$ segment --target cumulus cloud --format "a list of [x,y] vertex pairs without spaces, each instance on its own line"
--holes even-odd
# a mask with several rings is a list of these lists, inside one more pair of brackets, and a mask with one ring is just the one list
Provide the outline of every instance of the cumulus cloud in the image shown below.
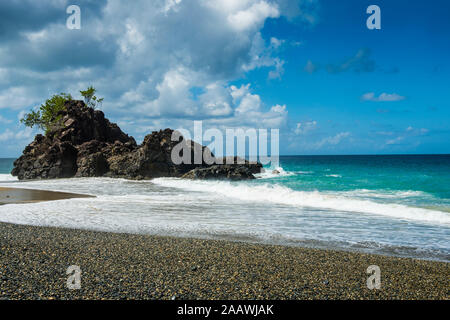
[[386,93],[382,93],[378,96],[376,96],[374,92],[370,92],[365,94],[361,97],[361,100],[365,101],[382,102],[388,102],[401,101],[407,99],[403,96],[399,95],[395,93],[390,94]]
[[[276,18],[280,16],[280,13],[277,7],[264,1],[260,1],[252,4],[252,5],[229,15],[228,15],[227,19],[230,24],[234,29],[238,31],[242,31],[259,28],[262,23],[268,18]],[[220,2],[224,1],[217,1]]]
[[[241,79],[249,72],[256,69],[266,69],[268,79],[279,79],[283,76],[285,62],[276,54],[285,41],[274,37],[264,39],[260,33],[267,19],[276,19],[285,16],[290,20],[309,21],[314,20],[316,1],[308,0],[190,0],[165,0],[153,1],[137,0],[130,4],[115,0],[89,1],[79,1],[82,15],[81,30],[68,30],[65,26],[67,0],[25,1],[1,2],[1,27],[10,28],[12,32],[0,32],[0,72],[1,78],[0,107],[21,111],[34,107],[54,93],[63,92],[77,93],[82,88],[93,84],[105,98],[104,109],[114,119],[125,123],[140,122],[140,126],[166,123],[165,119],[208,119],[212,122],[231,123],[248,123],[249,113],[262,117],[261,123],[278,125],[286,119],[287,108],[266,106],[257,93],[251,91],[249,86],[233,87],[230,82]],[[194,88],[199,88],[197,93],[193,94]]]

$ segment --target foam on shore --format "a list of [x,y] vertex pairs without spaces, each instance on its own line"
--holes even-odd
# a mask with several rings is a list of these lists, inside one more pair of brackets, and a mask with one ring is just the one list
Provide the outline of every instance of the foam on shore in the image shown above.
[[378,203],[373,201],[356,199],[323,193],[316,191],[310,192],[300,191],[296,191],[284,186],[274,184],[252,185],[242,183],[238,184],[222,181],[197,181],[168,178],[160,178],[152,181],[156,184],[167,187],[177,188],[200,192],[206,192],[220,194],[224,196],[246,201],[268,202],[276,204],[289,205],[299,207],[306,207],[344,211],[358,213],[379,215],[394,218],[440,224],[450,226],[450,213],[439,211],[407,206],[399,204],[394,204]]

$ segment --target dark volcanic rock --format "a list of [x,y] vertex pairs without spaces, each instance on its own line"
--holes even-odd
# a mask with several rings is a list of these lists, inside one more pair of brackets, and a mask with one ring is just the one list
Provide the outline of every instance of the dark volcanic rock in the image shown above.
[[245,159],[235,156],[234,157],[230,157],[216,158],[216,164],[223,164],[232,165],[243,166],[249,168],[252,174],[256,174],[261,173],[263,167],[261,163],[257,162],[251,162]]
[[[179,177],[193,170],[198,170],[190,174],[195,178],[207,178],[248,179],[253,178],[252,173],[258,173],[261,169],[261,163],[252,164],[247,161],[243,164],[217,165],[212,166],[204,161],[202,155],[209,155],[211,160],[216,160],[208,148],[189,140],[185,140],[180,134],[178,141],[172,141],[173,130],[169,129],[154,132],[146,136],[142,144],[138,146],[133,138],[122,132],[118,126],[106,119],[102,111],[89,108],[81,101],[68,101],[65,106],[67,110],[56,115],[61,119],[58,125],[45,135],[37,135],[32,143],[26,147],[21,157],[14,162],[14,168],[11,174],[21,179],[46,179],[80,177],[98,177],[103,176],[133,179],[148,179],[158,177]],[[191,160],[186,163],[172,161],[172,153]]]
[[77,176],[101,176],[108,171],[107,154],[103,153],[108,146],[115,143],[129,145],[133,150],[137,147],[134,139],[123,133],[117,125],[109,122],[101,111],[86,107],[85,102],[72,100],[65,103],[66,111],[58,113],[61,120],[58,126],[44,135],[37,135],[34,141],[26,147],[21,157],[14,162],[14,168],[11,174],[21,179],[43,179],[66,178]]
[[198,168],[194,169],[182,176],[182,178],[189,179],[200,179],[204,180],[213,179],[239,180],[246,180],[255,179],[249,167],[242,165],[215,165],[205,168]]
[[120,128],[115,124],[106,119],[102,111],[86,107],[83,101],[74,101],[76,100],[66,102],[66,107],[67,111],[60,114],[62,117],[62,123],[61,127],[49,133],[48,136],[53,137],[62,141],[67,141],[76,146],[94,140],[105,143],[110,143],[114,144],[117,141],[124,143],[128,142],[136,145],[134,138],[130,137],[126,134],[122,132]]
[[115,155],[108,159],[110,170],[107,176],[120,177],[125,177],[139,179],[146,179],[158,177],[178,177],[191,170],[198,167],[205,167],[208,165],[204,162],[197,164],[174,164],[171,157],[173,148],[180,142],[184,143],[191,156],[191,160],[195,159],[196,154],[205,152],[206,148],[192,141],[186,140],[182,137],[177,141],[172,141],[172,134],[174,131],[170,129],[160,130],[146,136],[141,146],[132,152],[122,152]]
[[67,142],[55,141],[41,135],[37,135],[32,143],[25,148],[24,155],[15,161],[12,175],[17,176],[21,179],[48,179],[73,177],[77,170],[77,166],[76,162],[77,156],[77,150],[74,146]]

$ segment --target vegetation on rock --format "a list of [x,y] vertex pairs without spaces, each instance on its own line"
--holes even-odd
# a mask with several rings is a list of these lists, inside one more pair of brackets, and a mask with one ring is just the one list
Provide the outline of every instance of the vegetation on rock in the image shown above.
[[[43,103],[38,110],[32,110],[23,117],[20,121],[27,127],[37,127],[45,132],[46,134],[61,127],[62,125],[62,112],[66,111],[65,103],[68,101],[73,100],[71,94],[63,93],[53,95],[50,99],[48,99]],[[96,90],[94,87],[90,86],[85,90],[80,92],[84,99],[86,106],[90,107],[94,109],[103,103],[103,98],[99,98],[95,96]]]
[[103,102],[104,98],[99,98],[95,96],[95,93],[98,91],[93,87],[91,86],[86,89],[87,90],[81,91],[80,90],[80,94],[84,97],[84,101],[87,106],[92,108],[95,109],[96,109],[97,106],[101,106],[102,102]]
[[56,128],[61,125],[61,115],[59,115],[60,111],[64,111],[65,107],[64,105],[67,100],[72,100],[72,96],[70,94],[63,93],[57,94],[46,100],[46,101],[37,111],[33,110],[27,114],[20,120],[25,126],[30,127],[34,127],[36,126],[42,130],[46,133]]

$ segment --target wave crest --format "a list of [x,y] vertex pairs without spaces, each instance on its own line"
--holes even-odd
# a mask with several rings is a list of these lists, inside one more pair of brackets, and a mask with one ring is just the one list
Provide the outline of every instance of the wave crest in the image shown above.
[[159,186],[182,189],[192,191],[213,193],[245,201],[260,202],[268,202],[278,204],[285,205],[342,211],[356,213],[379,215],[392,218],[426,222],[436,224],[441,224],[450,225],[450,215],[446,212],[415,207],[392,203],[381,203],[369,200],[351,198],[336,194],[330,194],[317,191],[296,191],[284,186],[276,184],[271,185],[267,184],[257,185],[245,183],[234,183],[223,181],[199,181],[185,180],[174,178],[159,178],[151,181]]

